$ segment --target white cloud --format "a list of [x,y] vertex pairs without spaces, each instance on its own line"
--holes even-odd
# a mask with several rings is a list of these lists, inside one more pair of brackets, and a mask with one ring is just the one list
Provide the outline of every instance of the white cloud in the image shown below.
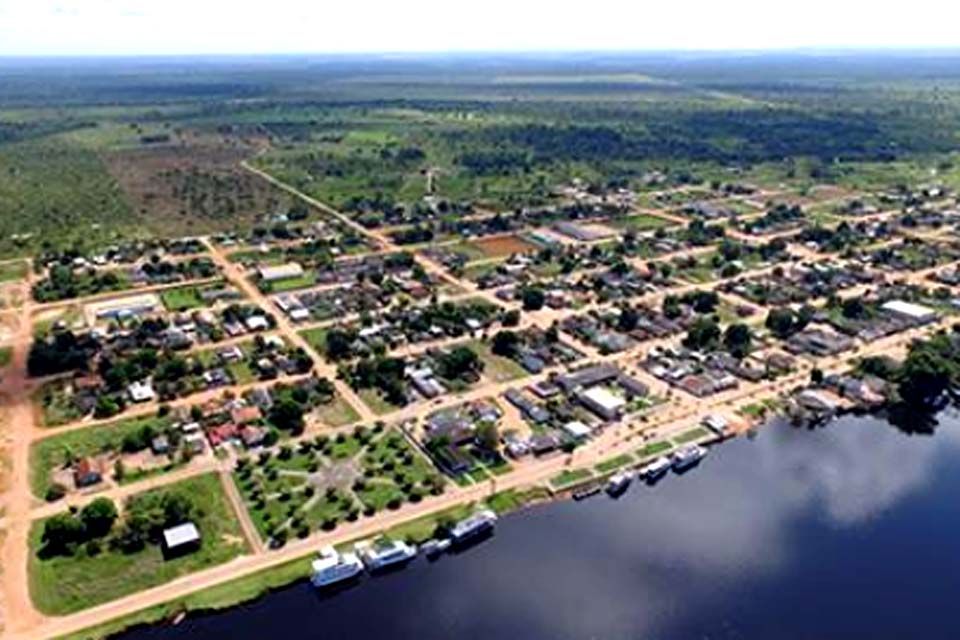
[[354,0],[346,3],[319,0],[275,0],[257,3],[213,0],[0,0],[0,54],[285,53],[400,51],[640,50],[651,49],[749,49],[850,46],[855,47],[960,46],[954,27],[959,12],[956,4],[940,0],[913,0],[907,9],[902,3],[879,3],[862,0],[815,0],[789,4],[759,0],[645,2],[634,0],[594,0],[588,3],[559,0],[490,0],[470,3],[445,0]]

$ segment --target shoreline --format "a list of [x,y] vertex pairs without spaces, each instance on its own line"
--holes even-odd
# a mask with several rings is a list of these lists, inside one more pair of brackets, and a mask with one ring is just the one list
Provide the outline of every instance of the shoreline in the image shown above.
[[[136,612],[72,633],[56,637],[56,640],[84,640],[113,638],[122,633],[145,627],[167,624],[178,624],[185,619],[210,615],[251,603],[303,580],[308,580],[310,575],[309,560],[316,555],[316,549],[281,564],[192,593],[184,597],[142,609]],[[567,491],[555,492],[541,486],[535,486],[524,489],[512,489],[496,494],[480,503],[487,505],[502,516],[569,498]],[[421,542],[431,537],[438,522],[449,515],[472,510],[479,502],[470,502],[404,523],[385,531],[385,536],[406,531],[406,537]],[[350,545],[358,540],[347,540],[334,546],[340,547]]]
[[[166,624],[178,624],[188,618],[207,616],[250,603],[309,578],[309,560],[316,555],[316,550],[312,550],[274,567],[270,567],[158,605],[154,605],[86,629],[55,637],[59,640],[88,640],[115,637],[122,633],[145,627]],[[573,494],[580,488],[590,483],[601,483],[614,474],[625,469],[638,469],[658,457],[669,454],[677,448],[676,444],[668,450],[656,453],[602,473],[594,473],[595,466],[571,467],[570,470],[586,469],[591,471],[590,475],[582,480],[558,488],[552,487],[550,482],[517,489],[507,489],[480,501],[471,501],[402,523],[384,531],[384,535],[407,539],[418,544],[430,538],[438,523],[445,518],[463,516],[480,504],[486,505],[501,516],[518,513],[531,508],[557,502],[574,500]],[[723,436],[711,432],[695,441],[699,444],[713,446],[742,435],[738,433]],[[352,544],[358,539],[350,539],[334,545],[341,548]]]

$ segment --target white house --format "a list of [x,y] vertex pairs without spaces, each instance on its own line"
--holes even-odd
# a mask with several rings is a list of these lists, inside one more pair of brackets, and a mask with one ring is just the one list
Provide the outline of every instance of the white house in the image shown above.
[[267,282],[300,277],[304,274],[303,267],[298,263],[291,262],[281,265],[259,267],[258,272],[261,279]]
[[132,401],[137,403],[150,401],[155,398],[155,393],[149,381],[135,381],[129,385],[127,391]]

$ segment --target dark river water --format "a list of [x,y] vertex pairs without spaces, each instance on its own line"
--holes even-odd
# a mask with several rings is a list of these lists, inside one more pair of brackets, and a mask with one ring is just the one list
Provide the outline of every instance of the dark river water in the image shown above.
[[431,563],[420,557],[404,571],[364,581],[333,597],[322,597],[304,582],[224,613],[185,620],[181,625],[141,629],[124,635],[129,640],[204,638],[257,639],[284,637],[330,639],[688,639],[959,638],[960,625],[954,616],[960,595],[960,416],[944,412],[934,435],[908,435],[878,418],[844,417],[814,431],[778,424],[767,427],[754,439],[739,438],[714,448],[699,467],[682,476],[670,475],[653,488],[635,485],[618,501],[600,495],[582,502],[545,505],[503,518],[493,538],[463,553]]

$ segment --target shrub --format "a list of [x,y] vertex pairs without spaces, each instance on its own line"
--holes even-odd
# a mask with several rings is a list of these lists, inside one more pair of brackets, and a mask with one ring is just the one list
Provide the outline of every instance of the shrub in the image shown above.
[[45,494],[45,501],[52,502],[62,499],[67,493],[67,489],[62,483],[53,483],[47,490]]

